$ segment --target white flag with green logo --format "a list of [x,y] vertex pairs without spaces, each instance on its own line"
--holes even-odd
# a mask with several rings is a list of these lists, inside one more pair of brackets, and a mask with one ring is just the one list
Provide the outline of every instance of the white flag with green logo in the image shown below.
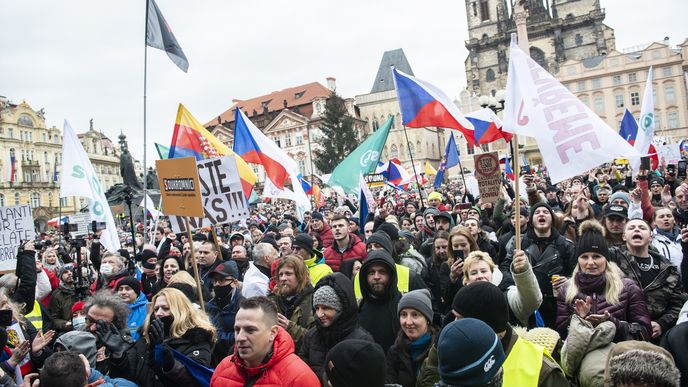
[[362,143],[335,168],[327,184],[330,186],[338,186],[342,188],[345,193],[358,194],[359,178],[360,175],[365,176],[375,170],[392,124],[392,117],[390,117],[382,126]]
[[[650,147],[653,141],[655,124],[654,109],[653,83],[653,69],[650,67],[647,74],[645,89],[640,112],[640,119],[638,123],[638,131],[634,145],[641,156],[649,155]],[[640,158],[636,157],[631,159],[630,162],[635,174],[639,170],[640,164]]]
[[115,252],[121,247],[115,223],[104,190],[82,145],[66,119],[63,130],[62,167],[60,175],[60,197],[78,196],[88,198],[90,215],[92,220],[106,223],[106,229],[102,231],[100,242],[109,252]]

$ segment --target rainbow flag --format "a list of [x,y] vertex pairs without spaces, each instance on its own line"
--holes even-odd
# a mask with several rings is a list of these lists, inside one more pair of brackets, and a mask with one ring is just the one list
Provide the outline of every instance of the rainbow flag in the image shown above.
[[224,156],[233,156],[236,161],[244,193],[246,198],[250,197],[257,178],[254,173],[245,161],[236,154],[227,146],[205,129],[187,109],[180,102],[175,123],[173,135],[169,152],[168,158],[194,157],[198,160],[215,157]]

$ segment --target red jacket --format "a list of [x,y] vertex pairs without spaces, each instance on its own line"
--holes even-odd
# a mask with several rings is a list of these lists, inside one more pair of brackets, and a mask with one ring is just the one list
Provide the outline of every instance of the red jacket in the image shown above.
[[244,387],[247,377],[261,374],[252,386],[289,386],[320,387],[320,382],[309,366],[300,359],[294,352],[294,343],[289,334],[282,327],[277,327],[278,331],[274,341],[273,355],[267,363],[255,368],[247,368],[236,353],[222,360],[215,370],[210,383],[210,387]]
[[334,243],[324,251],[325,263],[335,272],[339,272],[340,268],[341,262],[345,260],[356,259],[364,259],[367,257],[366,244],[362,242],[358,236],[354,234],[349,234],[350,241],[349,245],[342,254]]
[[319,235],[322,242],[322,246],[318,248],[320,249],[324,249],[328,248],[332,245],[334,241],[334,237],[331,229],[329,225],[323,222],[323,226],[321,230],[319,231]]

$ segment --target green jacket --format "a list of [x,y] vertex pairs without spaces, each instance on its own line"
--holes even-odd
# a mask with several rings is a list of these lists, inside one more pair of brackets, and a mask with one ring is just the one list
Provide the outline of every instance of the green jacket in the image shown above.
[[[295,353],[299,353],[301,345],[305,336],[309,329],[315,325],[315,321],[313,313],[313,294],[314,290],[313,286],[309,283],[300,294],[296,296],[295,304],[292,311],[289,324],[286,330],[293,339],[295,346]],[[284,298],[273,293],[267,296],[277,304],[279,312],[287,317],[287,304]]]

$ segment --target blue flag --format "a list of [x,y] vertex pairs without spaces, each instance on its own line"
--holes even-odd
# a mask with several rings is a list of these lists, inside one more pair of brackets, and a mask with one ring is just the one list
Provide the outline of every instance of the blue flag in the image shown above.
[[620,126],[619,135],[626,141],[632,144],[635,142],[638,132],[638,124],[630,111],[626,107]]
[[[210,383],[214,369],[206,367],[202,364],[171,348],[175,360],[179,361],[186,369],[189,375],[196,381],[198,386],[208,387]],[[164,346],[160,344],[155,346],[154,352],[155,360],[161,365],[163,356],[162,353]]]
[[444,174],[447,168],[453,167],[459,164],[459,152],[457,147],[455,141],[453,134],[452,133],[445,148],[445,152],[444,159],[440,165],[440,166],[434,181],[434,187],[439,187],[444,179]]

